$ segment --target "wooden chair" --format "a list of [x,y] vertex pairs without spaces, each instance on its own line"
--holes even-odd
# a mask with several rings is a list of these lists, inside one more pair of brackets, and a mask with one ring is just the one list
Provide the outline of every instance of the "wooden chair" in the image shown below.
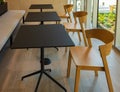
[[[63,24],[65,27],[68,33],[69,32],[77,32],[78,34],[79,39],[81,42],[80,32],[82,32],[85,45],[86,47],[87,45],[87,44],[85,32],[85,25],[87,17],[87,12],[83,11],[76,11],[78,12],[73,12],[74,19],[74,23],[65,23]],[[79,19],[79,23],[78,21]]]
[[64,4],[64,9],[65,13],[58,16],[61,18],[63,18],[67,19],[67,22],[72,22],[70,15],[71,12],[73,8],[73,4],[66,4],[65,6]]
[[[80,70],[91,70],[95,71],[95,75],[97,76],[99,74],[97,74],[98,72],[96,71],[104,71],[106,76],[108,86],[109,90],[109,92],[114,92],[113,89],[111,80],[109,71],[106,57],[107,56],[109,55],[112,48],[112,43],[114,39],[113,34],[110,32],[104,29],[89,29],[91,30],[86,30],[86,38],[87,36],[89,46],[87,47],[78,46],[76,47],[71,47],[69,52],[69,56],[67,72],[67,77],[71,76],[70,75],[71,59],[73,59],[74,63],[76,66],[76,75],[75,79],[74,92],[78,92],[79,83],[80,75]],[[99,46],[99,50],[97,52],[96,49],[92,47],[91,40],[91,38],[94,38],[99,39],[99,40],[104,42],[104,44]]]

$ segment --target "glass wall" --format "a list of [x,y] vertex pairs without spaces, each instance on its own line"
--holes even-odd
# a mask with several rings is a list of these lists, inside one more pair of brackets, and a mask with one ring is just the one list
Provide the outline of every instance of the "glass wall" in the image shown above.
[[84,0],[69,0],[68,3],[74,4],[74,11],[78,11],[83,10],[84,6]]
[[74,4],[74,10],[84,10],[88,12],[88,18],[89,16],[88,20],[89,19],[87,22],[92,28],[96,28],[97,27],[106,29],[112,32],[113,34],[114,32],[115,37],[114,46],[120,50],[120,0],[69,0],[69,4],[70,3]]
[[99,0],[98,4],[99,2],[98,7],[98,19],[97,23],[98,27],[107,29],[108,30],[114,33],[115,33],[115,29],[116,15],[116,0]]
[[115,47],[120,50],[120,0],[118,0],[117,5],[117,16],[116,25],[115,38]]
[[77,0],[76,3],[76,11],[80,11],[81,9],[80,8],[81,4],[81,0]]

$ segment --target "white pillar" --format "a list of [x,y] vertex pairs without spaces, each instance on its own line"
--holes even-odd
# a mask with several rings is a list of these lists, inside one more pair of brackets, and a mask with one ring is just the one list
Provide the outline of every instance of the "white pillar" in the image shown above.
[[97,26],[97,14],[98,10],[97,12],[98,8],[98,0],[93,0],[93,18],[92,16],[93,20],[93,28],[96,28]]
[[116,24],[115,37],[115,45],[117,48],[118,46],[120,50],[120,0],[118,0],[117,11],[117,15]]
[[87,20],[86,27],[91,28],[91,24],[92,16],[92,1],[94,0],[87,0],[87,13],[88,11]]
[[81,4],[80,9],[82,11],[84,11],[84,0],[81,0]]

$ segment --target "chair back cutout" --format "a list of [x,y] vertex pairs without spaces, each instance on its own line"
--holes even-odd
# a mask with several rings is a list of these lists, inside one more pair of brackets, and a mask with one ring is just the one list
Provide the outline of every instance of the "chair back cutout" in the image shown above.
[[91,46],[92,46],[91,42],[91,38],[95,38],[100,40],[106,44],[104,44],[99,46],[100,53],[105,56],[109,55],[110,52],[112,48],[112,45],[114,38],[113,32],[112,34],[111,32],[104,29],[89,29],[91,30],[86,30],[86,36],[88,41],[88,45]]

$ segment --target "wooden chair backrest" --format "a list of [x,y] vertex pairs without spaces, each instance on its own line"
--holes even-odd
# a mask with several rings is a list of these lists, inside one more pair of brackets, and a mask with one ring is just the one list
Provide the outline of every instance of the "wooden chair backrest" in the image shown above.
[[85,32],[85,26],[87,18],[87,14],[89,14],[85,11],[76,11],[78,12],[73,12],[73,13],[75,24],[77,24],[77,18],[79,20],[80,26],[82,31],[85,44],[85,46],[88,46]]
[[89,14],[85,11],[76,11],[78,12],[73,12],[74,20],[76,24],[77,22],[77,18],[78,18],[80,23],[86,23],[87,18],[87,14]]
[[70,11],[71,12],[73,8],[73,4],[67,4],[65,5],[64,6],[65,14],[66,14],[70,15]]
[[110,31],[103,29],[89,29],[91,30],[86,30],[86,36],[88,41],[88,45],[91,46],[92,46],[91,42],[91,38],[95,38],[100,40],[106,44],[104,44],[99,46],[100,54],[101,52],[102,57],[109,55],[112,48],[112,45],[114,38],[113,32],[112,34]]

